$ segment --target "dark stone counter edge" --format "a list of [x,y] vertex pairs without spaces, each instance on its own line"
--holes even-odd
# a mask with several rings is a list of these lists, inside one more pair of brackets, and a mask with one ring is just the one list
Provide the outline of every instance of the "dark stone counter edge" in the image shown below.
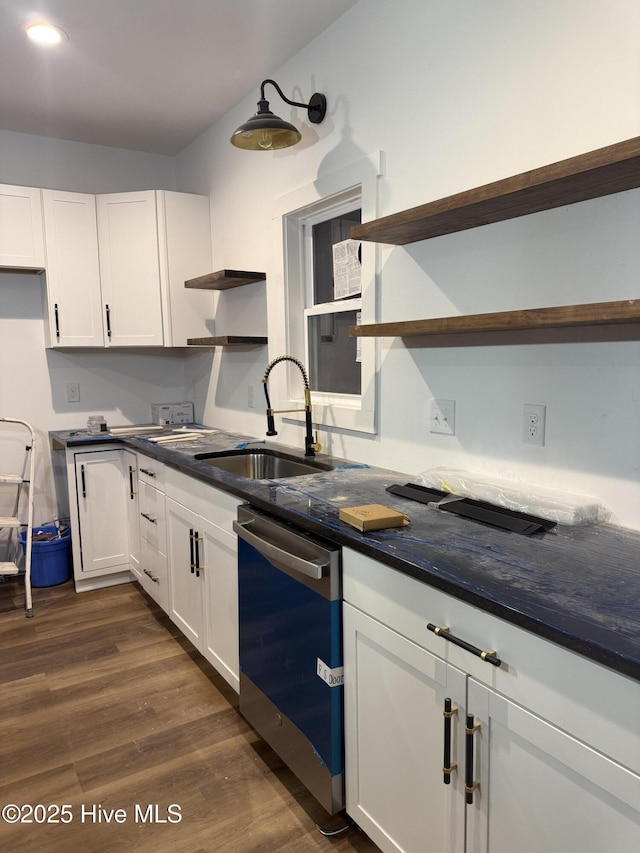
[[[318,536],[359,552],[389,567],[472,605],[482,610],[617,672],[640,681],[640,661],[577,633],[558,629],[533,616],[499,601],[480,594],[460,581],[444,578],[421,565],[412,564],[409,560],[386,553],[382,544],[371,538],[365,538],[357,531],[338,521],[336,508],[336,524],[332,525],[296,510],[294,506],[281,506],[265,498],[261,493],[268,489],[264,481],[248,481],[220,471],[196,467],[188,457],[167,447],[141,441],[133,436],[81,436],[66,438],[62,432],[51,432],[52,445],[60,449],[81,445],[118,442],[159,461],[167,466],[239,498],[268,513]],[[333,462],[351,467],[350,461],[323,457]],[[354,469],[370,467],[353,464]],[[247,438],[238,434],[237,439]]]
[[329,532],[323,522],[315,522],[307,516],[276,506],[253,495],[249,495],[241,489],[224,489],[243,498],[256,507],[319,536],[363,554],[400,572],[507,621],[536,635],[582,655],[593,661],[640,681],[640,662],[630,659],[584,637],[561,631],[523,612],[476,593],[462,584],[442,578],[421,566],[416,566],[407,561],[389,554],[376,545],[375,541],[359,536],[356,530],[352,536],[347,529],[344,534],[332,527]]

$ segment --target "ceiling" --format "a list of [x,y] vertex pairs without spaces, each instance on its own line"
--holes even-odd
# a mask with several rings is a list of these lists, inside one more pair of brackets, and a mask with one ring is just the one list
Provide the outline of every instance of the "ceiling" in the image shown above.
[[[234,105],[253,92],[258,101],[260,84],[358,1],[354,0],[0,0],[0,129],[169,155],[178,153]],[[70,38],[57,47],[37,47],[24,36],[23,25],[40,18],[63,29]],[[309,80],[319,69],[309,69]]]

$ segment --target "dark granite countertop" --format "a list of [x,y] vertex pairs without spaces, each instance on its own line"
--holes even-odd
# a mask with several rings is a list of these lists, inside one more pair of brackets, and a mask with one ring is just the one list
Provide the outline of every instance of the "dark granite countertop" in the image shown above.
[[[529,536],[505,532],[385,492],[387,485],[410,482],[412,476],[321,455],[317,458],[335,465],[334,470],[285,480],[252,481],[229,474],[193,458],[196,453],[231,449],[252,438],[220,431],[191,441],[159,446],[142,437],[88,436],[83,430],[52,433],[51,438],[60,448],[116,440],[242,499],[304,529],[361,552],[391,567],[632,678],[640,680],[640,533],[602,524],[557,527],[551,532]],[[337,518],[340,507],[378,502],[405,512],[412,522],[406,527],[362,534]],[[280,450],[292,450],[278,445],[268,445]]]

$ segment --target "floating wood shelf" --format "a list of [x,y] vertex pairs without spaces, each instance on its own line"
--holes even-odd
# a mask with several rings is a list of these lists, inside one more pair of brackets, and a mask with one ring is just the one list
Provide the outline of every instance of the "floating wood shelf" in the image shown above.
[[228,335],[224,336],[218,336],[194,338],[187,339],[188,346],[216,347],[221,346],[225,347],[242,346],[259,346],[266,345],[268,341],[268,337],[256,336],[235,336]]
[[217,290],[224,290],[257,282],[266,280],[266,273],[261,272],[224,269],[185,281],[185,288]]
[[482,332],[536,330],[552,328],[625,324],[640,322],[640,299],[619,301],[501,312],[418,320],[351,326],[348,333],[353,337],[420,336]]
[[352,239],[402,245],[570,204],[640,187],[640,137],[631,139],[467,191],[453,195],[404,211],[353,227],[350,232]]

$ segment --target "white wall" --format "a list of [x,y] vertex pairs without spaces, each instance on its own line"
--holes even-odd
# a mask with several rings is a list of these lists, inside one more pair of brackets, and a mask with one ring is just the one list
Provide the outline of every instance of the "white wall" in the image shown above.
[[[36,429],[38,446],[36,484],[36,523],[43,523],[52,518],[57,512],[47,431],[84,427],[90,414],[103,414],[110,424],[150,422],[150,403],[184,400],[185,386],[184,360],[173,353],[119,353],[113,350],[75,352],[45,351],[41,275],[0,272],[0,415],[28,420]],[[97,193],[152,188],[175,189],[175,162],[173,158],[0,131],[0,183],[58,188],[73,191]],[[66,402],[66,382],[80,383],[81,401],[72,405]],[[2,464],[1,470],[15,470]]]
[[40,187],[78,192],[99,193],[154,189],[175,189],[174,158],[158,155],[37,136],[0,130],[0,183]]
[[[273,241],[273,200],[380,149],[385,152],[386,174],[380,185],[380,216],[640,134],[640,58],[635,37],[640,28],[640,6],[633,0],[537,0],[535,4],[466,0],[362,0],[349,12],[273,76],[289,96],[304,101],[314,90],[326,93],[330,110],[322,126],[308,125],[302,111],[288,107],[269,89],[273,110],[303,127],[304,142],[286,151],[263,154],[237,150],[227,142],[234,128],[255,111],[260,87],[175,159],[0,131],[0,182],[91,192],[121,191],[152,187],[211,193],[214,266],[266,270],[268,282],[218,294],[217,334],[264,334],[281,311],[276,276],[282,247]],[[481,345],[419,348],[409,341],[386,339],[380,343],[379,431],[375,437],[325,432],[320,438],[335,453],[406,472],[410,477],[436,465],[451,465],[594,495],[612,508],[614,522],[640,529],[639,348],[638,341],[501,344],[489,337]],[[640,190],[425,242],[380,251],[380,321],[638,297]],[[198,416],[210,423],[255,435],[264,434],[261,378],[269,358],[283,353],[278,341],[263,349],[195,353],[183,360],[164,355],[44,353],[39,281],[31,276],[0,275],[0,412],[18,416],[25,411],[44,437],[47,430],[82,425],[93,412],[121,422],[145,420],[153,400],[193,399]],[[547,404],[547,441],[544,449],[523,445],[520,439],[522,402]],[[444,437],[428,433],[426,415],[429,397],[456,399],[456,436]],[[63,389],[68,381],[80,381],[82,403],[66,405]],[[301,445],[301,430],[281,424],[283,441]],[[247,407],[247,386],[254,386],[257,408]],[[47,510],[52,500],[47,482],[40,487]]]
[[[242,333],[244,322],[256,323],[266,308],[271,318],[283,309],[274,297],[279,245],[273,244],[272,201],[380,148],[386,153],[386,174],[380,186],[380,216],[640,134],[640,57],[635,36],[640,29],[640,6],[633,0],[539,0],[535,3],[414,0],[362,0],[349,12],[273,76],[291,98],[304,101],[314,90],[327,94],[329,111],[322,126],[308,126],[301,111],[288,107],[271,91],[273,111],[303,126],[304,141],[294,149],[266,154],[236,150],[227,141],[235,127],[255,111],[259,88],[177,158],[177,188],[211,193],[214,266],[267,270],[268,282],[235,293],[232,313],[227,293],[218,298],[230,327],[217,332]],[[374,438],[326,433],[323,440],[334,452],[415,475],[431,467],[447,465],[593,495],[613,509],[613,522],[640,529],[640,466],[639,417],[640,344],[637,340],[570,342],[568,333],[561,343],[503,343],[485,337],[481,345],[419,348],[409,340],[384,339],[380,346],[379,432]],[[640,190],[408,246],[381,249],[380,321],[638,297]],[[189,359],[187,371],[204,404],[205,421],[261,435],[265,426],[262,411],[248,410],[246,388],[251,383],[260,392],[260,379],[269,358],[282,353],[272,341],[268,351],[224,352]],[[520,439],[523,402],[547,404],[547,440],[544,448],[525,446]],[[456,399],[456,436],[434,436],[427,430],[427,406],[430,397]],[[300,431],[290,425],[280,435],[288,443],[301,443]]]

